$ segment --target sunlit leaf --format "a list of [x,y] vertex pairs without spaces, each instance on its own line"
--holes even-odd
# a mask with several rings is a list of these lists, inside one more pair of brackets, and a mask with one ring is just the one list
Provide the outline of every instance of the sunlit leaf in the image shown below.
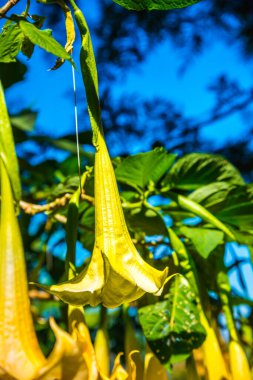
[[243,230],[250,230],[253,228],[253,224],[251,216],[253,212],[253,185],[251,184],[240,186],[230,186],[226,183],[222,183],[220,187],[216,184],[210,185],[199,189],[190,195],[190,199],[198,202],[223,221],[227,223],[235,226]]
[[30,110],[23,110],[23,111],[18,114],[19,115],[11,116],[10,119],[11,123],[13,127],[20,129],[23,131],[29,131],[29,132],[33,130],[35,122],[37,116],[37,112],[33,112]]
[[235,167],[224,158],[220,156],[210,154],[192,153],[193,154],[188,154],[178,160],[167,175],[163,182],[163,186],[166,187],[187,190],[194,190],[202,186],[210,184],[212,182],[221,182],[223,181],[232,184],[243,185],[244,181],[239,172]]
[[145,153],[141,153],[136,155],[130,156],[120,162],[115,171],[117,180],[124,183],[131,185],[134,187],[138,187],[143,190],[149,186],[156,184],[169,169],[172,165],[175,160],[176,155],[172,154],[168,154],[163,148],[156,148],[155,150]]
[[138,11],[145,10],[168,10],[177,8],[181,8],[189,6],[201,1],[202,0],[148,0],[112,0],[116,3],[129,10],[134,10]]
[[[69,53],[71,53],[73,48],[73,44],[75,40],[75,30],[74,23],[70,8],[67,5],[63,0],[40,0],[38,1],[44,4],[56,4],[62,8],[65,18],[65,25],[66,31],[67,41],[65,45],[65,50]],[[54,66],[51,70],[55,70],[62,66],[63,62],[64,64],[64,59],[60,59],[58,58]]]
[[220,231],[212,229],[204,228],[192,228],[184,226],[180,228],[180,230],[187,238],[189,238],[199,254],[204,258],[208,258],[210,254],[217,246],[223,242],[224,238],[224,233]]
[[173,363],[181,360],[189,355],[193,349],[199,347],[203,342],[205,338],[205,330],[200,323],[196,301],[196,295],[191,289],[186,279],[182,275],[178,275],[171,280],[171,285],[165,300],[142,308],[139,311],[140,322],[148,342],[152,350],[163,364],[169,367]]
[[48,52],[57,56],[63,59],[69,60],[73,65],[73,61],[71,57],[61,45],[52,37],[51,32],[50,30],[40,30],[35,26],[27,21],[21,20],[19,23],[20,28],[24,34],[33,44],[37,45]]
[[24,36],[18,24],[8,20],[4,27],[2,32],[0,35],[0,62],[8,63],[9,62],[15,62],[16,60],[15,58],[21,49],[22,43]]

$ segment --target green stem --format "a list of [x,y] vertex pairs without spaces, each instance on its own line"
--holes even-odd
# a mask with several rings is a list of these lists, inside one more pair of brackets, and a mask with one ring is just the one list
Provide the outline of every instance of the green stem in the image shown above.
[[[66,229],[67,253],[65,263],[65,273],[68,280],[72,279],[75,275],[76,244],[78,231],[79,206],[79,202],[82,188],[83,188],[87,179],[90,175],[92,169],[88,169],[82,176],[81,181],[81,188],[79,187],[72,196],[69,203],[68,210]],[[84,321],[84,312],[82,307],[78,307],[70,305],[68,305],[68,318],[69,332],[71,333],[73,329],[73,323],[79,323]]]
[[168,196],[173,200],[183,209],[191,212],[203,219],[205,221],[212,224],[212,225],[216,227],[222,231],[234,241],[236,241],[236,238],[226,225],[225,225],[211,213],[209,211],[199,204],[184,196],[173,192],[168,192]]
[[199,297],[199,289],[196,272],[195,265],[185,246],[173,230],[169,228],[168,231],[171,245],[177,256],[181,272],[187,279],[188,280],[196,295]]
[[230,299],[229,294],[230,296],[231,289],[228,276],[226,272],[226,269],[223,264],[222,267],[218,273],[217,278],[217,283],[219,291],[219,294],[222,306],[222,309],[224,313],[226,320],[227,326],[230,336],[231,339],[235,341],[239,341],[239,339],[235,324],[233,317],[232,308],[231,309]]
[[200,290],[200,286],[198,278],[197,270],[194,262],[192,258],[188,252],[184,244],[172,229],[168,229],[170,241],[172,247],[177,257],[181,273],[185,276],[194,292],[196,296],[196,300],[198,307],[200,319],[202,324],[204,323],[206,325],[203,327],[207,327],[208,323],[207,318],[204,311],[201,300]]
[[24,14],[25,19],[28,15],[30,6],[30,0],[27,0],[26,8]]
[[105,328],[106,330],[107,326],[107,309],[102,305],[101,304],[100,318],[101,316],[100,323],[100,328]]
[[88,26],[84,16],[81,10],[77,6],[74,0],[70,0],[70,3],[74,11],[74,16],[81,36],[82,44],[80,54],[80,59],[81,69],[83,80],[85,87],[87,102],[88,106],[88,110],[90,121],[93,134],[93,144],[97,149],[99,143],[98,139],[99,135],[103,137],[103,129],[101,119],[101,111],[99,98],[98,77],[96,63],[92,43]]
[[67,251],[65,263],[65,270],[66,276],[69,280],[75,276],[75,272],[74,267],[75,267],[76,249],[77,234],[78,234],[79,203],[81,191],[84,186],[86,181],[90,175],[92,170],[90,168],[85,172],[83,174],[81,180],[81,190],[80,186],[74,193],[69,201],[68,210],[66,229],[66,233]]

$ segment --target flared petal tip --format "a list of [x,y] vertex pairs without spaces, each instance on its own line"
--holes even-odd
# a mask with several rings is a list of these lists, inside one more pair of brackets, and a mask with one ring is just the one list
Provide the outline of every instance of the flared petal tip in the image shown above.
[[167,283],[171,278],[171,276],[168,276],[169,270],[169,268],[167,267],[162,271],[162,275],[161,278],[162,276],[161,284],[160,288],[155,292],[153,294],[157,296],[160,296],[163,292],[164,288]]
[[48,286],[37,283],[31,282],[29,284],[40,288],[52,295],[55,296],[65,303],[75,306],[82,306],[89,305],[93,307],[99,305],[102,301],[99,294],[102,293],[98,290],[92,291],[79,289],[75,289],[72,284],[64,283],[57,285],[52,285]]

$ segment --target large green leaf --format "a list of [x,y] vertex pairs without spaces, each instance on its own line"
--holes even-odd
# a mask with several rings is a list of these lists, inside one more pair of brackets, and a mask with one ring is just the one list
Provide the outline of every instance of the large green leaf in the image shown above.
[[210,254],[217,246],[223,242],[224,238],[224,233],[220,231],[212,229],[204,228],[192,228],[184,226],[180,228],[180,230],[187,238],[189,238],[199,254],[204,258],[208,258]]
[[214,214],[218,218],[227,223],[235,226],[243,230],[249,230],[253,229],[253,221],[252,217],[253,211],[253,184],[251,184],[240,186],[233,186],[226,183],[221,183],[220,186],[213,184],[199,189],[190,195],[191,200],[197,202]]
[[21,48],[24,36],[18,24],[8,20],[4,27],[2,32],[0,35],[0,62],[7,63],[11,62],[15,62],[16,60],[15,58],[19,52]]
[[169,367],[171,364],[181,360],[191,354],[192,350],[200,346],[203,342],[206,335],[205,330],[201,324],[199,319],[198,310],[196,304],[196,295],[191,289],[187,280],[182,275],[176,275],[171,281],[171,285],[165,300],[152,305],[146,306],[139,310],[139,316],[140,322],[147,340],[151,348],[162,363]]
[[11,126],[5,101],[4,94],[2,86],[0,81],[0,154],[6,166],[8,174],[10,178],[12,188],[14,195],[16,201],[19,201],[21,197],[21,186],[19,174],[19,169],[15,149]]
[[220,209],[225,200],[228,198],[230,193],[236,186],[227,182],[214,182],[207,185],[201,187],[196,190],[189,195],[189,198],[194,201],[213,211],[214,212]]
[[22,20],[18,23],[21,29],[24,34],[33,44],[37,45],[48,52],[57,56],[63,59],[68,60],[72,63],[73,63],[73,61],[71,57],[66,51],[63,46],[62,46],[53,38],[51,34],[51,30],[40,30],[34,25],[26,21]]
[[141,153],[136,155],[130,156],[125,159],[117,166],[116,171],[116,176],[118,181],[128,184],[131,186],[141,188],[139,189],[144,189],[148,187],[148,185],[156,184],[168,170],[172,165],[177,155],[172,154],[168,154],[163,148],[157,148],[152,151],[145,153]]
[[13,127],[20,129],[23,131],[32,131],[34,127],[35,121],[37,116],[37,112],[34,112],[30,110],[23,110],[23,111],[16,115],[10,117],[10,120]]
[[129,10],[134,10],[138,11],[145,10],[168,10],[177,8],[181,8],[189,6],[201,1],[202,0],[112,0],[116,3]]
[[225,159],[220,156],[210,154],[192,153],[185,156],[177,161],[163,181],[162,185],[165,187],[186,190],[194,190],[200,187],[211,183],[212,182],[228,182],[231,184],[243,185],[244,181],[237,169]]

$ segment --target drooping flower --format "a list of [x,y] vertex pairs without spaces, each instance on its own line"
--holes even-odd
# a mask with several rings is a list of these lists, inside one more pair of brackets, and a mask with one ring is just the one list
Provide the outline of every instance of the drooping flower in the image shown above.
[[46,289],[51,293],[56,295],[65,302],[70,304],[81,305],[89,304],[95,306],[101,303],[107,307],[116,307],[125,302],[130,302],[139,298],[146,292],[160,295],[167,277],[168,269],[161,271],[154,268],[144,261],[137,251],[132,241],[127,228],[121,204],[114,171],[103,136],[100,134],[98,138],[97,150],[95,154],[95,243],[90,263],[79,275],[72,279],[57,285],[53,285]]
[[252,374],[251,376],[248,360],[244,351],[239,341],[231,340],[229,343],[229,354],[230,364],[231,370],[232,380],[252,380]]
[[48,359],[44,358],[38,343],[33,324],[28,293],[27,281],[23,247],[18,221],[15,214],[13,196],[7,171],[2,160],[0,159],[1,200],[0,215],[0,341],[0,380],[98,380],[99,376],[93,347],[90,338],[89,332],[85,324],[82,311],[76,308],[71,315],[72,330],[70,334],[59,328],[53,320],[49,323],[56,337],[56,344]]
[[223,379],[226,380],[230,380],[230,375],[226,366],[217,337],[213,328],[209,324],[204,314],[200,315],[201,324],[205,327],[206,333],[206,338],[204,342],[201,347],[204,357],[204,362],[205,368],[209,378],[213,380],[219,380]]
[[71,334],[67,333],[58,326],[52,318],[50,321],[50,325],[56,337],[56,342],[54,348],[45,365],[40,368],[35,376],[35,380],[98,380],[99,378],[94,351],[90,337],[89,331],[84,321],[75,321],[72,332]]
[[148,348],[145,356],[144,367],[144,373],[143,380],[151,380],[155,379],[164,380],[168,380],[168,377],[167,372],[165,368],[156,357],[154,353]]
[[[0,271],[1,275],[0,280],[0,368],[4,371],[11,377],[21,380],[27,380],[32,378],[37,369],[43,365],[45,360],[39,346],[34,329],[30,308],[28,294],[26,272],[23,248],[18,222],[15,214],[12,191],[7,171],[2,159],[0,157],[1,199],[0,230]],[[2,375],[0,370],[0,378],[7,379],[7,375]]]

